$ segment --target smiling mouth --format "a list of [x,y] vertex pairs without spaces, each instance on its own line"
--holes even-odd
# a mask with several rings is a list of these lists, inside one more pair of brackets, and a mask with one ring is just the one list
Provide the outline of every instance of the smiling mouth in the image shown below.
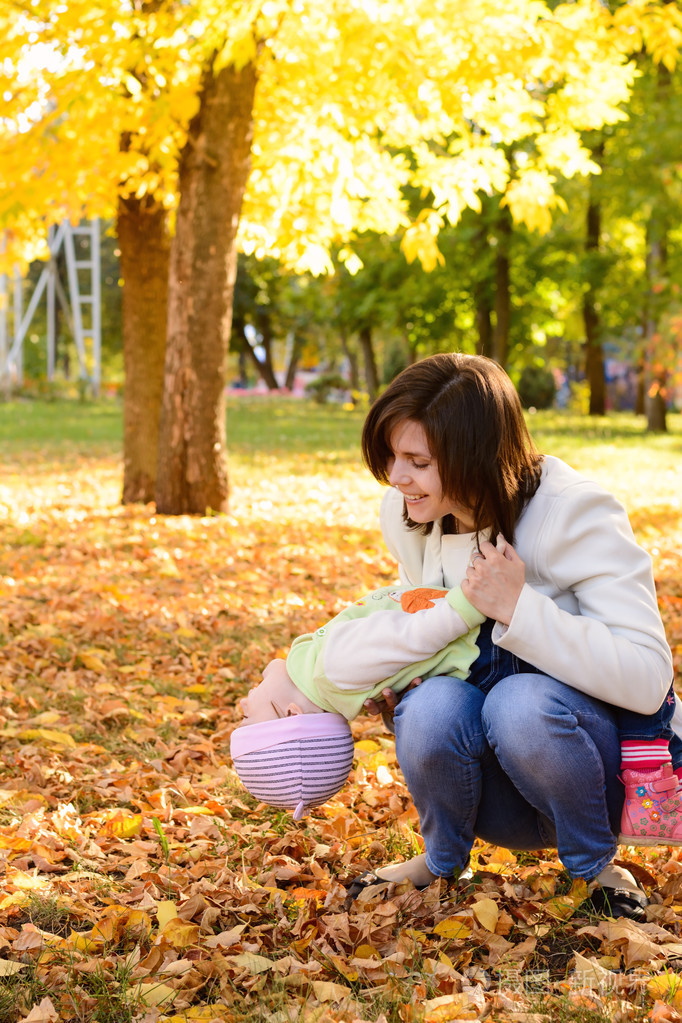
[[423,494],[415,495],[411,495],[403,494],[405,501],[409,503],[418,501],[422,499],[428,495]]

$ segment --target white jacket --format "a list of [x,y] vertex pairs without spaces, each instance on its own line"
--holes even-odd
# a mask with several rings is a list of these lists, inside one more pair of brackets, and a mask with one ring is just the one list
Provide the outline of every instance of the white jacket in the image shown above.
[[[526,566],[526,581],[509,627],[497,622],[493,630],[493,641],[551,676],[603,701],[644,714],[654,713],[663,702],[673,678],[672,658],[657,605],[651,559],[635,540],[625,509],[612,495],[553,456],[545,456],[541,484],[517,523],[514,547]],[[444,536],[437,521],[429,538],[407,528],[402,520],[403,497],[393,488],[383,498],[380,521],[387,546],[399,562],[403,585],[453,586],[462,581],[474,543],[474,535]],[[672,728],[682,736],[682,712],[678,701]]]

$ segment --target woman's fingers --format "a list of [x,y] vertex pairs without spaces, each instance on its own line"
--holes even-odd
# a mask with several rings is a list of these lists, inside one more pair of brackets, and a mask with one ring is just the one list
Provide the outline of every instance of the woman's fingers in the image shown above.
[[[382,692],[381,697],[369,698],[365,700],[363,706],[366,712],[372,715],[392,714],[395,710],[403,694],[397,694],[392,689],[387,687]],[[406,692],[422,683],[422,678],[414,678],[405,691]]]

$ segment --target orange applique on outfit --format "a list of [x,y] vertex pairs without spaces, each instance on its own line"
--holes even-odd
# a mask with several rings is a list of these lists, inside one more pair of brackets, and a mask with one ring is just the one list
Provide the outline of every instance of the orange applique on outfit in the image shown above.
[[423,587],[404,592],[401,597],[401,606],[403,610],[409,613],[414,613],[420,610],[434,607],[434,599],[446,597],[448,591],[444,589],[439,589]]

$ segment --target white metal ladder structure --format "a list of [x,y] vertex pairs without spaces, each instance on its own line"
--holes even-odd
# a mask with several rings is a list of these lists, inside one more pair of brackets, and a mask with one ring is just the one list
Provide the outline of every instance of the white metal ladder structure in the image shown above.
[[[21,384],[23,379],[23,345],[39,302],[45,292],[47,305],[47,379],[54,380],[56,347],[56,310],[59,303],[74,340],[78,359],[80,379],[88,383],[95,395],[99,393],[101,378],[101,311],[100,226],[98,218],[75,226],[67,222],[49,229],[48,240],[49,256],[24,310],[25,282],[17,271],[10,282],[8,275],[0,275],[0,392],[9,393],[12,383]],[[57,271],[57,256],[63,247],[68,285],[65,290]],[[86,343],[91,340],[91,365],[89,369]]]

